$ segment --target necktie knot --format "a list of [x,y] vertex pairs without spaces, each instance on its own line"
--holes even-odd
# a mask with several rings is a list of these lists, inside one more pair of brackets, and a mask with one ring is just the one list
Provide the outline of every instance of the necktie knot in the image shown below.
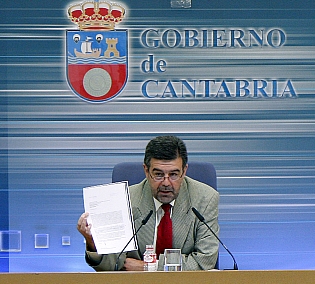
[[170,211],[171,205],[169,204],[164,204],[161,206],[165,213],[171,212]]

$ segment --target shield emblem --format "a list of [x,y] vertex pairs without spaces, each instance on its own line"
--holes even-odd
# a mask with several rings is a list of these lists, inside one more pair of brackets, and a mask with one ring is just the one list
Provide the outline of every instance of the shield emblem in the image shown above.
[[128,61],[127,30],[100,31],[72,30],[67,30],[67,76],[68,83],[72,90],[80,97],[91,102],[105,102],[117,96],[123,89],[127,81],[128,73]]

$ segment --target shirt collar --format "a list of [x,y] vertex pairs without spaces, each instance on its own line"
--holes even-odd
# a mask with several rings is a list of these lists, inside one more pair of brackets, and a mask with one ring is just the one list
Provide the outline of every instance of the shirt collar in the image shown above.
[[[155,198],[152,199],[154,199],[155,209],[156,211],[160,208],[163,203],[162,203]],[[170,205],[173,207],[175,202],[175,198],[171,203],[170,201]]]

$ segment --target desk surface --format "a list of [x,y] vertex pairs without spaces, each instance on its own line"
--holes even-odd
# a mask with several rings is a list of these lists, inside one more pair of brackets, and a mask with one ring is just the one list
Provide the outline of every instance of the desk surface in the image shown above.
[[207,283],[216,284],[226,284],[224,283],[243,284],[251,283],[264,284],[272,283],[281,284],[302,284],[315,283],[315,270],[306,270],[274,271],[271,270],[267,271],[196,271],[174,272],[113,272],[69,273],[6,273],[0,274],[0,284],[7,284],[22,283],[39,284],[62,283],[70,284],[89,283],[96,284],[100,283],[105,284],[115,283],[116,284],[134,284],[141,284],[146,283],[155,284],[167,283],[186,284],[203,284]]

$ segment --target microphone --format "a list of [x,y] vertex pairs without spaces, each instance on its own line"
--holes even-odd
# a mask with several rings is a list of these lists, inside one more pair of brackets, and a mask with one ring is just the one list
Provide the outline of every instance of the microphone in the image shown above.
[[205,218],[198,212],[196,208],[192,207],[192,210],[193,212],[200,221],[204,223],[211,232],[224,248],[229,254],[232,258],[234,263],[234,270],[238,270],[238,267],[235,259],[233,255],[229,250],[223,243],[220,239],[211,228],[205,221]]
[[140,226],[135,232],[125,246],[119,254],[116,261],[114,270],[117,271],[118,271],[118,262],[120,257],[126,248],[129,244],[134,238],[139,231],[142,227],[142,226],[146,224],[152,215],[153,214],[153,210],[150,210],[149,214],[143,219]]

